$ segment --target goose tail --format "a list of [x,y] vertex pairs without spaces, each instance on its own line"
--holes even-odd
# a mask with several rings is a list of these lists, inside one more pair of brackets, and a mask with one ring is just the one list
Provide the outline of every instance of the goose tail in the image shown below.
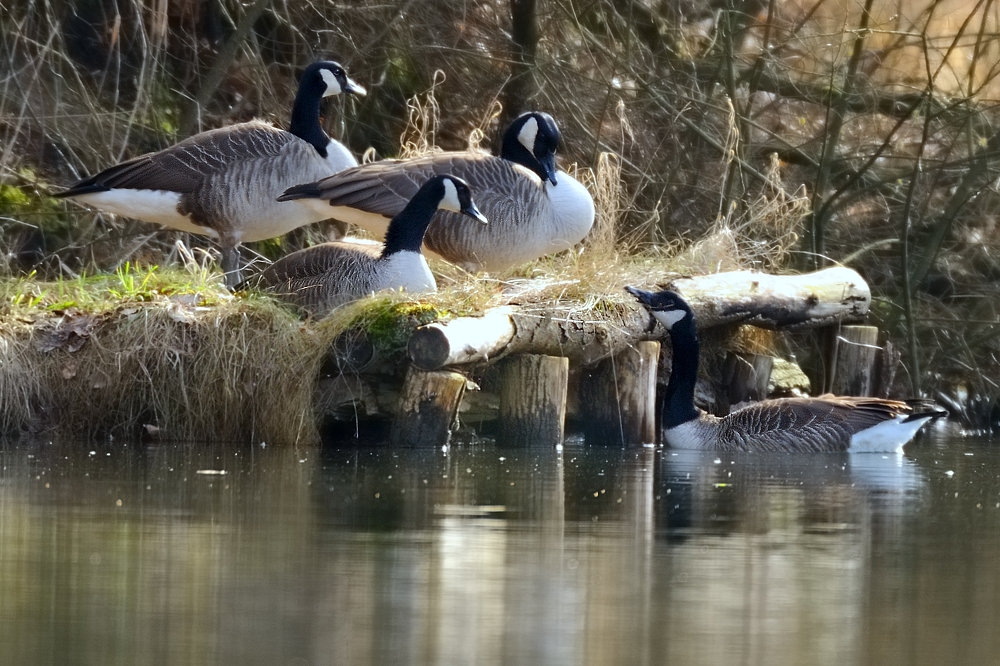
[[312,183],[302,184],[291,187],[284,191],[276,200],[280,202],[283,202],[307,198],[320,198],[321,193],[321,189],[317,181]]
[[62,191],[50,195],[55,198],[69,198],[89,194],[107,192],[112,188],[98,183],[84,181]]

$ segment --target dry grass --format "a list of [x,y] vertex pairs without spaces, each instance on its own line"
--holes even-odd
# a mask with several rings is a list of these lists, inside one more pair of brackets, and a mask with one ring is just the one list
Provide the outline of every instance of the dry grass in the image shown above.
[[154,435],[170,439],[290,443],[315,437],[311,405],[313,383],[328,342],[307,328],[288,310],[266,299],[243,300],[230,297],[220,283],[201,285],[188,281],[189,275],[155,273],[141,288],[128,291],[103,279],[68,284],[22,281],[1,283],[4,298],[0,323],[0,432],[37,431],[56,426],[61,433],[81,437]]

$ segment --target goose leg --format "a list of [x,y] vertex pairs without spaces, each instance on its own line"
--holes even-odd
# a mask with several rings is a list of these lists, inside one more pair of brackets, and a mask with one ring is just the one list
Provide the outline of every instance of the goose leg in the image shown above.
[[223,246],[221,249],[221,264],[224,274],[226,287],[231,291],[235,290],[236,286],[241,283],[240,268],[240,256],[238,246]]

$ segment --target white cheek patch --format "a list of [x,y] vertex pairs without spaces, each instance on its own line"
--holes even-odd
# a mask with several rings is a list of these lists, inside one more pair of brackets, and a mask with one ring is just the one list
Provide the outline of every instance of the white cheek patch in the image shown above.
[[654,311],[653,316],[669,330],[678,322],[682,320],[687,314],[684,310],[674,310],[670,311]]
[[445,195],[439,204],[438,208],[457,212],[461,212],[461,204],[459,200],[457,189],[453,181],[447,178],[443,180]]
[[327,69],[321,69],[320,73],[323,80],[326,85],[326,90],[323,96],[328,96],[341,94],[342,92],[341,86],[333,72]]
[[534,153],[534,148],[538,130],[538,123],[536,118],[532,117],[524,124],[518,135],[518,140],[529,152]]

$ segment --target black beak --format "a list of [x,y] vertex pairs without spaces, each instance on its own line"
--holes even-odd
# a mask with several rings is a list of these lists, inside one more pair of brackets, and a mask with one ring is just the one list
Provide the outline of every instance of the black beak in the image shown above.
[[553,185],[557,185],[555,157],[554,153],[549,152],[545,157],[543,157],[540,161],[546,173],[548,181]]

